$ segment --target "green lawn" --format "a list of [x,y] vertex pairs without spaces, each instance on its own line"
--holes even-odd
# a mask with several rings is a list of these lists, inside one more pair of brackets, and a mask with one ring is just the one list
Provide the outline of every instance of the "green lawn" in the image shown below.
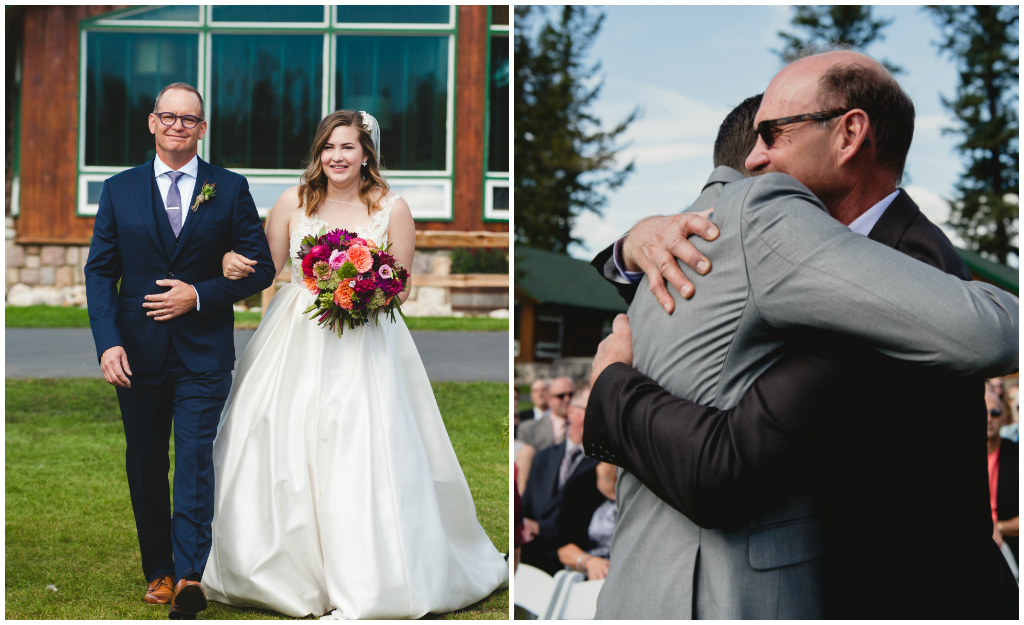
[[[5,306],[5,326],[11,328],[89,328],[88,310],[75,307],[67,307],[39,305],[24,307]],[[508,331],[510,322],[506,319],[493,319],[485,317],[409,317],[406,322],[410,330],[459,331]],[[235,329],[255,329],[259,324],[261,317],[260,313],[248,312],[235,312]]]
[[[124,467],[124,436],[114,389],[101,380],[74,379],[6,380],[5,529],[6,619],[167,619],[166,606],[150,606],[141,601],[145,588]],[[433,388],[452,442],[472,490],[481,524],[501,552],[508,550],[508,449],[504,439],[508,394],[506,383],[436,383]],[[458,619],[508,619],[509,592],[502,590],[464,610],[429,618]],[[280,614],[213,603],[200,617],[206,619],[283,619]]]

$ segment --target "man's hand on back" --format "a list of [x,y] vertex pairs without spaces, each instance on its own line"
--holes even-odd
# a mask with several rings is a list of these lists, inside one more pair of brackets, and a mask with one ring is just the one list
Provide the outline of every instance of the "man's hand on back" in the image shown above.
[[613,332],[600,343],[593,363],[590,381],[592,387],[606,367],[615,362],[621,362],[631,366],[633,355],[631,340],[631,333],[627,315],[620,314],[613,320]]
[[628,271],[643,271],[648,277],[651,291],[669,314],[674,311],[674,301],[664,284],[666,279],[687,299],[693,295],[694,287],[679,268],[676,259],[680,260],[702,275],[707,274],[711,267],[710,261],[688,241],[688,236],[695,235],[709,241],[716,239],[720,233],[718,229],[708,218],[713,208],[699,213],[682,213],[675,215],[650,217],[640,221],[630,230],[623,245],[623,260]]

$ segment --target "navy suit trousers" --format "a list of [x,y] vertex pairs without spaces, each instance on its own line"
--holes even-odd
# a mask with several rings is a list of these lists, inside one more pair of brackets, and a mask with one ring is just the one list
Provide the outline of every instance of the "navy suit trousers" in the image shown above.
[[[131,388],[117,388],[127,445],[126,468],[142,558],[142,563],[147,582],[165,575],[172,575],[175,581],[193,574],[201,576],[210,553],[215,483],[212,452],[220,416],[231,386],[231,373],[227,371],[195,373],[184,366],[171,340],[163,365],[153,374],[136,374],[131,377]],[[175,463],[173,489],[173,518],[168,480],[169,463],[168,450],[173,421]]]

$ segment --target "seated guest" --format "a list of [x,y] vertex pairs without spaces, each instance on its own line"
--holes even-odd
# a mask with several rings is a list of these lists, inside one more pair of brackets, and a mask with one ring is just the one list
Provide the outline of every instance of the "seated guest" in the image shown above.
[[1004,417],[1007,424],[1002,427],[1000,431],[1001,436],[1014,442],[1019,444],[1019,401],[1018,397],[1019,387],[1016,380],[1012,380],[1005,391],[1003,401],[1006,413]]
[[1015,559],[1019,560],[1019,445],[1000,436],[1000,430],[1005,420],[1005,412],[1002,401],[993,392],[987,392],[985,396],[986,405],[988,409],[988,457],[990,496],[994,528],[992,537],[999,546],[1005,541],[1013,553]]
[[615,502],[616,466],[602,462],[593,469],[595,479],[591,481],[581,479],[567,486],[558,522],[559,540],[565,543],[558,550],[558,558],[566,567],[582,573],[590,580],[599,580],[607,577],[611,542],[614,531],[617,512]]
[[[527,542],[524,535],[525,528],[522,510],[520,493],[517,489],[514,493],[514,573],[518,568],[521,555],[521,546]],[[515,472],[515,477],[518,482],[518,470],[516,467]]]
[[552,381],[549,388],[548,403],[550,410],[550,414],[539,419],[522,421],[518,434],[518,439],[534,448],[538,452],[550,446],[562,443],[565,438],[566,427],[567,409],[575,391],[575,384],[569,377],[559,377]]
[[530,391],[530,397],[533,407],[519,412],[520,423],[532,420],[538,420],[546,416],[550,413],[549,404],[549,383],[543,379],[537,379],[531,384]]
[[517,492],[521,495],[525,490],[536,451],[532,446],[516,440],[514,461],[517,475],[516,480]]
[[593,482],[595,478],[592,470],[598,464],[597,460],[584,456],[582,447],[583,425],[589,388],[577,393],[567,414],[568,420],[567,434],[563,442],[537,452],[522,498],[524,521],[527,528],[527,537],[534,539],[522,548],[521,561],[545,571],[552,575],[563,568],[556,551],[564,544],[558,541],[558,520],[565,492],[578,480]]

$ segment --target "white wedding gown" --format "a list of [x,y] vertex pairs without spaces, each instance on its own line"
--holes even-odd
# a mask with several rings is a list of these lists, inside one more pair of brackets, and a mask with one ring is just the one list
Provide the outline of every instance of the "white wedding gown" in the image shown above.
[[[326,614],[343,619],[412,618],[464,608],[508,584],[509,566],[478,523],[471,494],[446,432],[419,354],[403,319],[347,329],[341,338],[302,315],[314,298],[301,284],[301,266],[293,262],[292,281],[278,291],[240,361],[214,445],[216,488],[211,552],[202,582],[210,599],[233,605],[264,608],[295,617]],[[392,198],[358,234],[386,247]],[[294,259],[301,239],[329,224],[302,216],[290,240],[290,255]]]

